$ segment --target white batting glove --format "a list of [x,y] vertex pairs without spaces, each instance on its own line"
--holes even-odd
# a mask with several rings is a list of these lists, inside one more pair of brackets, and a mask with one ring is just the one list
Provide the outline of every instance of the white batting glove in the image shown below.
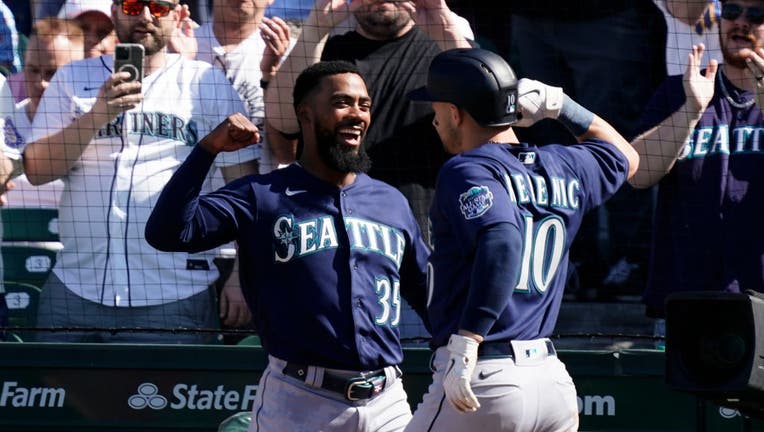
[[452,334],[447,345],[450,355],[443,383],[446,397],[453,407],[458,411],[462,413],[467,412],[473,412],[481,407],[471,388],[470,382],[477,360],[477,352],[479,343],[475,339],[468,337],[455,334]]
[[540,120],[547,118],[556,119],[559,115],[562,108],[564,94],[562,88],[549,86],[538,81],[524,78],[519,80],[518,85],[518,102],[521,119],[514,125],[522,127],[530,126]]

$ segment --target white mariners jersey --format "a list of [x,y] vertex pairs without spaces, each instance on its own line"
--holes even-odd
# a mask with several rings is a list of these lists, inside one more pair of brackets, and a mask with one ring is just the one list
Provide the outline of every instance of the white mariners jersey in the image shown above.
[[[245,112],[241,101],[223,74],[206,63],[187,60],[178,55],[168,55],[166,67],[144,78],[142,91],[145,99],[141,105],[120,115],[100,129],[63,180],[65,185],[59,208],[59,232],[64,248],[59,254],[54,271],[70,290],[86,299],[111,306],[147,306],[177,301],[205,290],[219,275],[212,261],[214,252],[195,255],[159,252],[144,242],[144,226],[162,188],[199,140],[233,112]],[[61,129],[92,108],[100,87],[111,73],[113,56],[104,56],[71,63],[59,69],[46,90],[33,123],[31,142]],[[238,152],[222,155],[215,160],[218,166],[232,165],[255,159],[254,150],[247,148]],[[205,185],[206,191],[213,188],[209,174]]]

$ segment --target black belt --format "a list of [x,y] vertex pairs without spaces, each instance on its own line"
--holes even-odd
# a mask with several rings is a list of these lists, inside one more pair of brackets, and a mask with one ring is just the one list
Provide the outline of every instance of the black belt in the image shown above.
[[[323,376],[320,388],[341,394],[349,401],[355,401],[369,399],[382,392],[385,388],[386,381],[385,368],[373,371],[365,372],[360,372],[356,375],[351,377],[337,375],[325,370]],[[308,366],[292,363],[287,363],[283,370],[283,374],[305,382],[308,374]],[[400,377],[402,374],[401,370],[396,365],[396,377]]]
[[[494,342],[483,342],[478,345],[478,358],[491,357],[497,358],[501,357],[506,358],[516,358],[511,343],[507,341],[496,341]],[[552,356],[556,355],[556,351],[551,340],[547,340],[546,343],[547,355]]]

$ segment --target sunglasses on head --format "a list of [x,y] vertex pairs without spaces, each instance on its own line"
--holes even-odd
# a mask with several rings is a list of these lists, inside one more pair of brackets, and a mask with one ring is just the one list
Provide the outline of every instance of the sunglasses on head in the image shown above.
[[722,19],[733,21],[740,17],[745,10],[745,17],[748,22],[755,25],[759,25],[764,23],[764,8],[758,7],[751,7],[745,8],[738,4],[725,2],[722,6],[721,15]]
[[169,1],[153,0],[114,0],[114,4],[121,5],[122,12],[126,15],[133,16],[139,16],[143,11],[143,7],[148,7],[151,15],[158,18],[168,15],[170,11],[174,9],[175,4]]

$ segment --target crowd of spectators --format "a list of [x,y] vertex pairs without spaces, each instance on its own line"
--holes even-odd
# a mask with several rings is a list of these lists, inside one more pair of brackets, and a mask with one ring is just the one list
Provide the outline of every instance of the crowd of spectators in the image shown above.
[[[655,113],[671,114],[647,103],[667,76],[685,74],[689,66],[727,59],[725,30],[761,48],[764,30],[751,11],[764,5],[754,0],[644,0],[508,1],[495,3],[449,0],[454,27],[432,26],[432,8],[441,7],[441,1],[407,1],[393,21],[373,12],[377,1],[285,0],[199,0],[185,2],[165,35],[149,1],[73,0],[0,0],[0,71],[16,108],[3,112],[4,149],[25,154],[27,174],[10,181],[2,200],[7,207],[58,208],[64,247],[43,293],[54,284],[79,304],[49,298],[40,305],[39,320],[51,326],[85,327],[154,326],[158,321],[138,319],[160,313],[150,308],[177,302],[207,291],[189,288],[192,280],[213,287],[201,307],[216,311],[214,320],[162,322],[165,327],[249,327],[251,319],[233,263],[233,271],[217,272],[213,256],[172,258],[143,243],[142,214],[148,215],[163,184],[187,153],[176,149],[152,161],[145,153],[164,128],[176,127],[163,117],[186,109],[180,101],[167,99],[173,94],[174,58],[182,58],[188,67],[206,71],[197,61],[207,64],[223,80],[178,75],[180,87],[212,79],[217,90],[196,90],[186,130],[189,147],[228,113],[220,110],[242,111],[260,131],[261,142],[247,150],[258,164],[231,176],[211,175],[210,188],[254,170],[264,174],[293,163],[300,154],[299,129],[292,105],[293,82],[301,70],[321,60],[348,60],[361,69],[373,101],[373,122],[364,143],[373,164],[369,175],[395,186],[406,196],[425,237],[429,239],[427,216],[439,168],[448,157],[434,128],[431,107],[409,103],[405,93],[424,84],[430,59],[446,48],[476,46],[493,50],[508,60],[519,76],[539,80],[559,88],[614,126],[626,138],[644,146],[646,127],[661,124]],[[650,280],[654,212],[665,211],[664,182],[657,179],[634,185],[624,185],[609,203],[588,215],[573,245],[565,297],[567,301],[640,301]],[[160,57],[147,48],[142,100],[129,100],[116,110],[106,103],[116,98],[99,89],[110,73],[116,42],[143,42],[161,38]],[[517,128],[519,139],[536,143],[575,143],[575,137],[554,122],[542,122],[529,128]],[[758,283],[739,287],[733,265],[724,270],[724,289],[761,288],[761,254],[739,258],[759,262]],[[409,309],[401,333],[412,338],[429,336]],[[717,85],[726,85],[740,101],[755,100],[741,82],[716,78]],[[95,320],[58,321],[47,308],[57,308],[57,314],[106,314]],[[80,120],[96,107],[105,107],[111,117],[85,127]],[[151,340],[133,333],[119,340],[185,341],[169,331]],[[740,154],[720,154],[733,177]],[[143,9],[135,16],[126,14],[131,1]],[[648,145],[642,155],[643,164],[653,160]],[[729,4],[749,10],[733,16]],[[68,340],[55,331],[45,340]],[[682,99],[681,86],[675,86],[673,97]],[[710,256],[714,251],[701,248],[693,252]],[[751,177],[746,184],[757,190],[758,181]],[[158,108],[148,107],[151,90]],[[71,138],[75,132],[77,144],[57,142]],[[755,110],[762,122],[757,102],[746,107]],[[89,302],[105,309],[88,309]],[[670,197],[680,202],[687,194]],[[702,41],[706,49],[692,49]],[[151,163],[168,163],[160,169]]]

